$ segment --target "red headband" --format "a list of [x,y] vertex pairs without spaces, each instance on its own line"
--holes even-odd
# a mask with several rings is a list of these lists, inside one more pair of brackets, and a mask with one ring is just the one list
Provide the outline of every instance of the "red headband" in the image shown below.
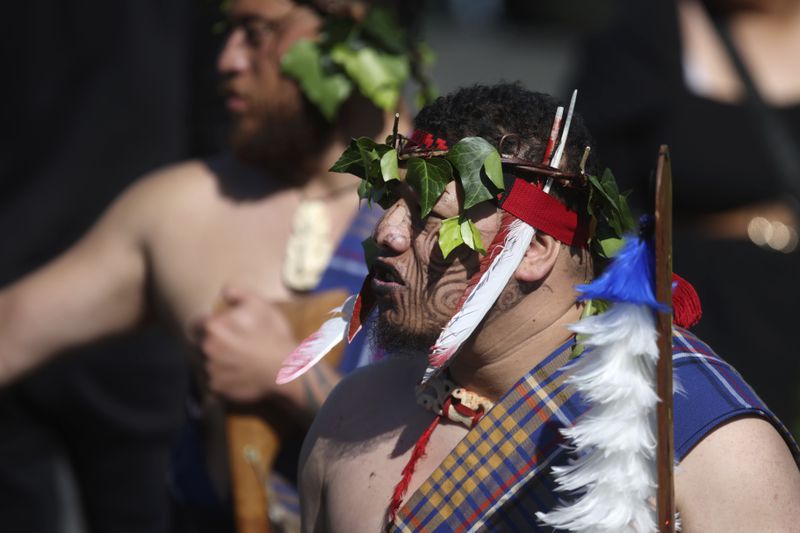
[[568,209],[562,202],[542,190],[541,186],[535,185],[516,177],[511,186],[499,200],[499,205],[502,209],[539,230],[568,245],[586,248],[588,239],[588,229],[585,224],[581,224],[577,213]]

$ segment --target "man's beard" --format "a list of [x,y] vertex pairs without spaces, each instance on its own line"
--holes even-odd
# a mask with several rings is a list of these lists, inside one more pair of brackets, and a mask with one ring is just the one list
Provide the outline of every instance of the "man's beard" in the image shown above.
[[370,342],[373,348],[377,348],[390,355],[426,356],[438,338],[441,328],[434,328],[424,331],[410,331],[400,325],[387,321],[382,314],[379,314],[376,323],[370,330]]
[[265,170],[274,172],[284,179],[302,180],[309,178],[303,170],[309,160],[318,157],[324,146],[328,142],[332,129],[330,125],[313,105],[304,99],[300,109],[271,109],[254,118],[241,118],[234,123],[230,141],[233,152],[241,161]]
[[[439,337],[449,318],[439,324],[435,324],[438,319],[430,318],[424,321],[425,329],[414,329],[407,327],[403,322],[389,321],[383,313],[379,313],[374,327],[370,328],[370,342],[373,349],[378,348],[391,355],[427,356]],[[540,286],[542,282],[520,282],[513,279],[504,289],[476,330],[475,335],[485,326],[491,327],[492,322],[503,317],[505,313],[517,306],[524,298],[528,294]]]

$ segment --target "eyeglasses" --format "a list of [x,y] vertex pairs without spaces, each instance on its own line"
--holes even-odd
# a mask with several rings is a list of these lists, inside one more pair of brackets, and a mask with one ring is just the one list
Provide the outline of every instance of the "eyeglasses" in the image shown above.
[[256,15],[247,15],[242,17],[232,18],[227,21],[224,29],[229,34],[239,29],[243,30],[247,45],[253,48],[259,48],[271,37],[278,33],[282,26],[288,18],[291,12],[291,10],[277,20],[268,20]]

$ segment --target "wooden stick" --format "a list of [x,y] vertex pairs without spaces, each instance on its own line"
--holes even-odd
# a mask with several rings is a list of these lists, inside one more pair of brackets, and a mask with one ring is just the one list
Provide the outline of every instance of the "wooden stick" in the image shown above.
[[228,442],[232,495],[237,533],[268,533],[271,529],[268,517],[268,500],[266,494],[266,484],[274,462],[280,447],[280,442],[277,431],[263,419],[255,415],[227,413],[226,418],[226,431]]
[[[268,533],[270,529],[267,487],[274,462],[280,448],[280,436],[282,431],[281,416],[266,418],[262,415],[252,414],[246,411],[258,410],[256,406],[252,408],[235,411],[230,408],[226,415],[226,433],[228,444],[232,494],[237,533]],[[332,290],[298,298],[290,302],[278,303],[277,307],[289,322],[294,336],[298,342],[312,333],[323,323],[331,309],[341,304],[348,295],[344,290]],[[341,346],[331,351],[324,360],[333,366],[337,367],[343,351]],[[220,302],[215,311],[224,311],[225,304]]]
[[[672,397],[673,393],[672,346],[672,312],[657,312],[657,323],[659,356],[656,372],[656,389],[660,401],[657,406],[657,474],[658,478],[657,501],[657,521],[660,533],[674,533],[675,529],[674,519],[675,509],[673,470],[674,458],[673,423]],[[661,145],[659,152],[656,175],[655,222],[655,275],[656,297],[659,302],[671,307],[672,292],[672,178],[669,151],[667,145]]]

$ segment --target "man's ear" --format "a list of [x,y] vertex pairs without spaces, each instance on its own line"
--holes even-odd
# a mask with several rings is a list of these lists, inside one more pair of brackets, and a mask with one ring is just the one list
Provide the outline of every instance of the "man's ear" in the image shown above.
[[561,248],[561,243],[554,238],[546,234],[537,231],[522,260],[514,275],[517,280],[523,282],[536,282],[545,278],[553,268],[558,257],[559,252]]

